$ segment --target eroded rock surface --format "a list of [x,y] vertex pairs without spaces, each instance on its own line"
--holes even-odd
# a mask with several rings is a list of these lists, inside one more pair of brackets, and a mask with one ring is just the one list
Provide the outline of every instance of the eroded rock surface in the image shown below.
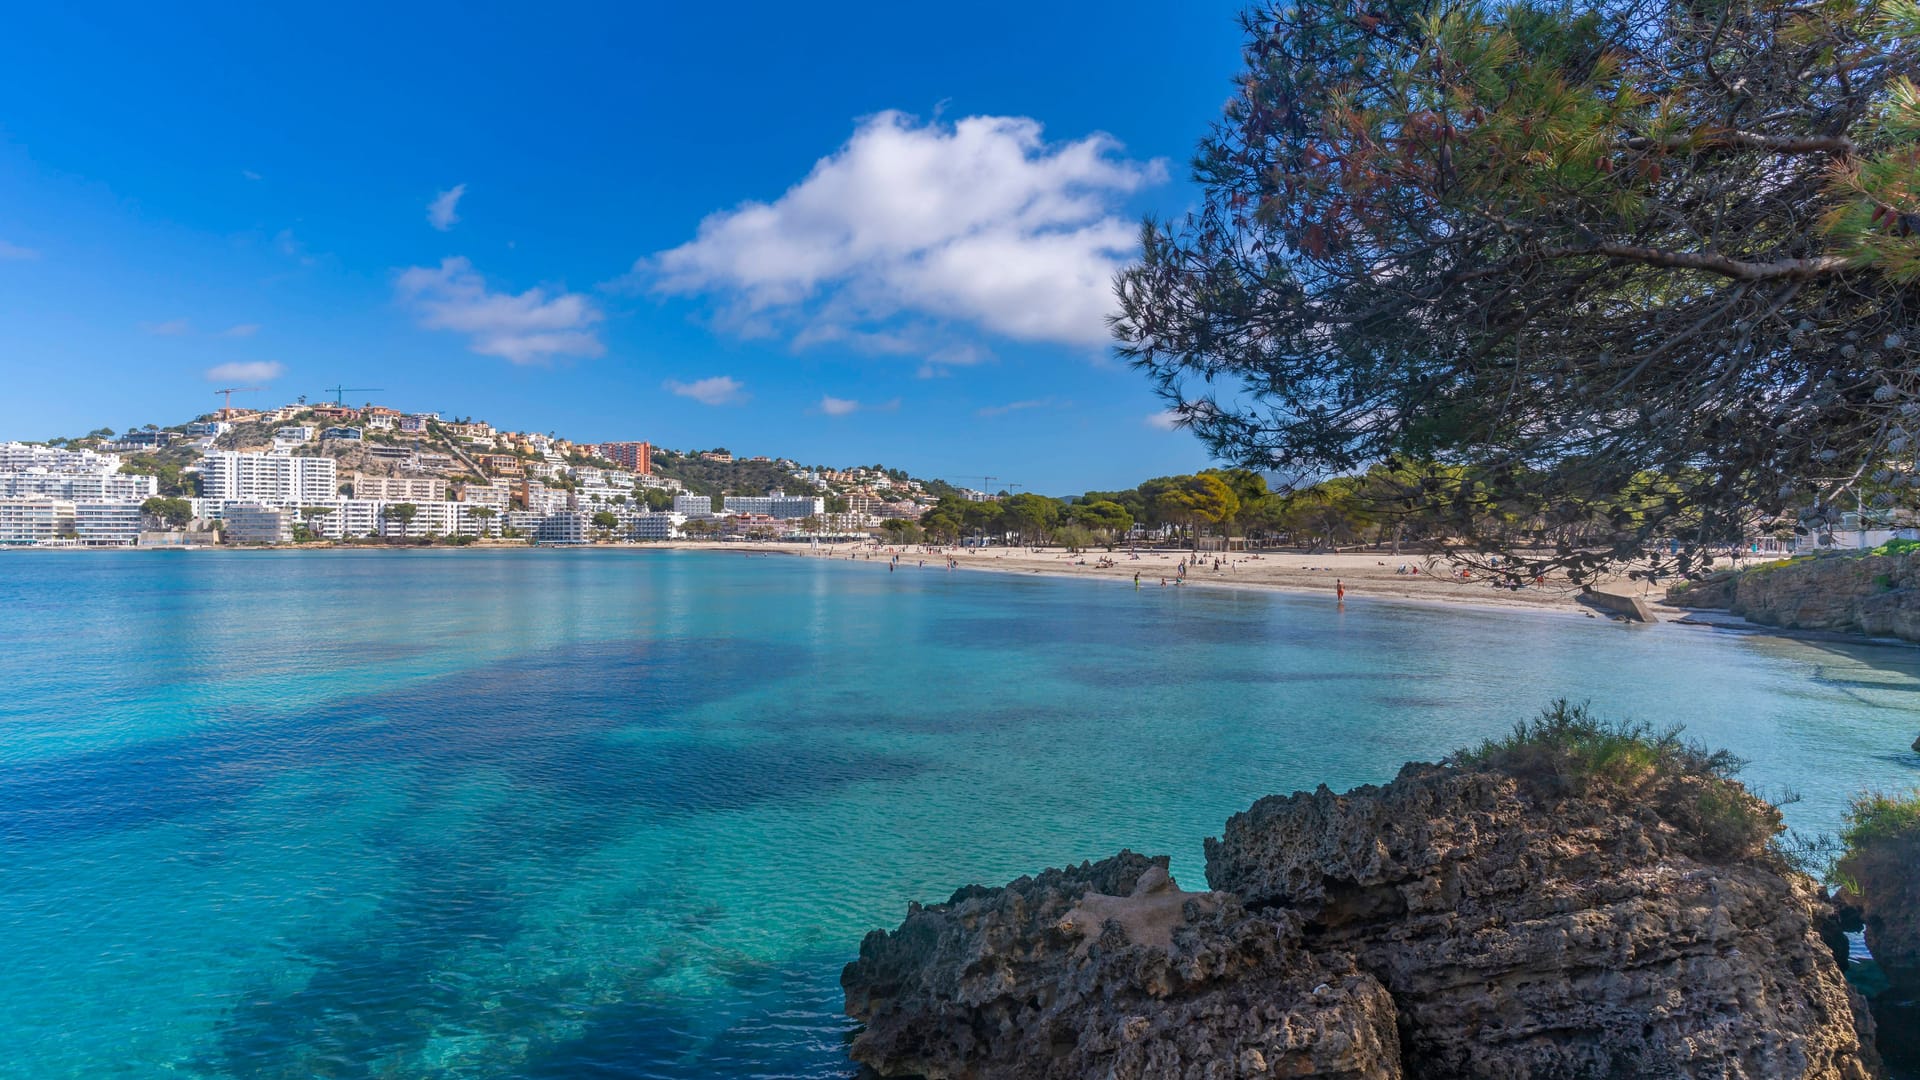
[[1743,572],[1723,574],[1670,593],[1669,600],[1679,606],[1724,609],[1758,623],[1796,629],[1855,633],[1920,642],[1920,552],[1896,555],[1828,556],[1762,565]]
[[991,888],[963,888],[944,904],[912,910],[898,931],[871,933],[843,977],[849,1013],[866,1024],[851,1053],[884,1075],[945,1078],[1516,1077],[1689,1077],[1865,1080],[1872,1075],[1871,1024],[1820,935],[1821,901],[1814,886],[1688,815],[1714,812],[1684,780],[1645,799],[1549,796],[1504,773],[1412,765],[1391,785],[1260,800],[1207,846],[1209,893],[1180,893],[1165,876],[1166,859],[1128,854]]
[[1179,891],[1166,873],[1167,860],[1125,852],[1106,860],[1020,879],[1002,889],[962,888],[946,904],[913,908],[898,931],[870,933],[843,977],[849,1013],[866,1024],[852,1047],[852,1057],[887,1075],[918,1075],[934,1080],[1086,1077],[1191,1080],[1242,1077],[1400,1078],[1394,1007],[1382,986],[1343,957],[1319,958],[1301,947],[1295,918],[1252,916],[1230,897]]
[[1843,861],[1840,868],[1853,880],[1863,917],[1866,945],[1891,985],[1905,996],[1920,997],[1920,836],[1909,835],[1872,840]]
[[1336,795],[1326,790],[1265,799],[1229,821],[1223,838],[1208,843],[1208,881],[1256,910],[1285,910],[1302,919],[1304,938],[1319,952],[1345,952],[1386,984],[1400,1013],[1409,1076],[1665,1076],[1865,1078],[1870,1072],[1859,1029],[1871,1028],[1818,930],[1823,901],[1811,882],[1756,859],[1717,849],[1711,830],[1677,829],[1660,811],[1688,806],[1688,791],[1665,792],[1638,805],[1604,798],[1543,798],[1509,775],[1410,765],[1393,784]]

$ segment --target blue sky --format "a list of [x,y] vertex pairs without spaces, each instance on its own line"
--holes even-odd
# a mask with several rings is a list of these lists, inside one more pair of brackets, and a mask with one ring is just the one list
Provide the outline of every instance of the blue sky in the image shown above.
[[13,10],[0,60],[0,439],[177,421],[212,407],[223,379],[272,387],[248,400],[275,403],[342,383],[384,391],[348,395],[588,439],[633,438],[838,464],[882,462],[956,480],[985,473],[1063,494],[1203,465],[1191,437],[1162,429],[1144,380],[1112,359],[1100,325],[1109,274],[1143,213],[1178,214],[1193,204],[1184,161],[1228,94],[1240,49],[1231,4],[679,5],[667,12],[626,5],[215,7],[32,5]]

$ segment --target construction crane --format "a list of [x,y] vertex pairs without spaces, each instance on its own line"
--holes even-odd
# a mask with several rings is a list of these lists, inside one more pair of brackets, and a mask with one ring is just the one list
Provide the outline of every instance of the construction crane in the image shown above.
[[349,388],[342,386],[337,386],[324,391],[336,394],[336,407],[344,407],[344,393],[350,392],[359,393],[384,392],[384,388]]
[[[969,481],[977,480],[981,482],[981,490],[985,493],[990,495],[994,494],[994,483],[1002,478],[990,475],[964,475],[957,478]],[[1009,492],[1025,485],[1009,482],[1004,485]]]
[[221,413],[221,418],[225,419],[231,415],[233,411],[231,404],[231,394],[238,392],[261,392],[267,388],[261,387],[236,387],[234,388],[224,388],[213,391],[217,396],[224,395],[224,403]]

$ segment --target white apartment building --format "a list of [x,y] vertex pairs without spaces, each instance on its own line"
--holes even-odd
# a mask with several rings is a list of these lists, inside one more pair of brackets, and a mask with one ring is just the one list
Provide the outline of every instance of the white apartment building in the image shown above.
[[679,492],[684,490],[684,484],[678,480],[652,474],[636,475],[635,480],[635,486],[652,489],[656,488],[670,491]]
[[74,532],[83,547],[131,547],[137,545],[141,529],[143,514],[137,502],[74,502]]
[[356,538],[379,534],[381,526],[380,511],[385,504],[376,499],[336,498],[301,504],[303,507],[324,508],[330,512],[308,517],[308,526],[314,534],[330,539]]
[[564,511],[543,516],[536,535],[538,543],[567,545],[584,544],[589,541],[590,515],[581,511]]
[[10,472],[42,469],[52,472],[116,472],[124,462],[118,454],[95,452],[91,450],[74,450],[16,442],[0,443],[0,472]]
[[783,520],[795,520],[825,514],[825,502],[823,498],[812,496],[788,496],[783,491],[775,490],[762,497],[746,497],[726,496],[723,501],[725,513],[762,515]]
[[413,536],[449,536],[457,534],[459,527],[459,514],[460,504],[442,500],[414,502],[415,515],[407,534]]
[[230,544],[262,544],[291,543],[293,539],[292,528],[297,516],[291,510],[263,505],[256,502],[235,501],[224,504],[222,512],[225,541]]
[[461,501],[473,506],[483,506],[499,511],[504,511],[511,505],[511,489],[509,485],[498,483],[486,485],[467,485],[461,492]]
[[527,482],[527,509],[544,515],[572,509],[572,502],[570,494],[564,490],[550,488],[538,481]]
[[206,500],[255,502],[270,506],[318,505],[338,498],[336,464],[332,458],[220,451],[205,454],[200,464],[202,497]]
[[629,522],[629,536],[636,540],[668,540],[679,536],[681,526],[685,524],[686,516],[676,513],[644,513],[634,515]]
[[276,448],[288,448],[308,443],[314,440],[314,429],[306,426],[290,426],[277,429],[272,439]]
[[57,499],[42,495],[30,495],[16,498],[0,498],[0,545],[25,545],[47,542],[74,535],[76,524],[74,503],[70,500]]
[[498,535],[505,523],[505,514],[495,508],[463,503],[452,503],[457,513],[456,529],[459,535],[480,536]]
[[0,472],[0,497],[20,497],[35,494],[76,501],[111,502],[140,502],[157,494],[157,478],[142,474],[122,474],[114,471],[64,472],[35,468],[16,472]]
[[440,478],[386,477],[357,474],[352,481],[354,498],[393,501],[447,501],[447,480]]
[[676,496],[673,501],[673,512],[688,518],[710,518],[715,516],[711,498],[705,495],[683,494]]
[[608,488],[623,492],[631,492],[635,484],[637,474],[623,469],[606,469],[590,466],[577,466],[572,469],[573,478],[582,488]]

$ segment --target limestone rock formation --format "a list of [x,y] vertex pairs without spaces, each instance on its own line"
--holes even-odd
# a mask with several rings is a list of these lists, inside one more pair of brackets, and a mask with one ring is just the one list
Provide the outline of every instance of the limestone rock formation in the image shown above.
[[843,976],[849,1013],[865,1023],[851,1056],[887,1075],[926,1076],[929,1080],[1110,1077],[1116,1080],[1204,1080],[1244,1076],[1396,1079],[1401,1076],[1393,1004],[1379,983],[1342,956],[1320,958],[1301,947],[1297,919],[1251,915],[1230,897],[1179,891],[1165,872],[1168,860],[1126,852],[1098,863],[1042,873],[998,889],[965,887],[944,904],[913,909],[897,932],[871,932]]
[[1636,800],[1553,795],[1506,774],[1415,765],[1387,786],[1266,798],[1228,822],[1223,838],[1207,843],[1209,883],[1237,895],[1250,910],[1281,909],[1302,918],[1306,942],[1321,952],[1347,952],[1385,984],[1397,1004],[1409,1076],[1668,1076],[1861,1078],[1870,1075],[1859,1029],[1869,1027],[1818,929],[1824,904],[1814,885],[1740,849],[1740,832],[1676,827],[1673,819],[1707,793],[1683,777]]
[[1262,799],[1206,844],[1210,893],[1179,893],[1165,876],[1166,859],[1128,854],[991,888],[966,887],[941,906],[913,907],[898,931],[871,933],[843,977],[849,1014],[865,1023],[851,1054],[883,1075],[949,1078],[1525,1077],[1534,1080],[1596,1076],[1865,1079],[1872,1075],[1871,1024],[1820,935],[1821,898],[1811,882],[1774,865],[1754,843],[1752,828],[1723,828],[1725,790],[1683,775],[1628,796],[1561,792],[1497,770],[1411,765],[1386,786]]
[[1894,989],[1907,996],[1920,997],[1920,832],[1878,838],[1850,853],[1840,864],[1841,871],[1853,881],[1851,890],[1861,908],[1868,949]]
[[1755,622],[1787,628],[1865,634],[1920,642],[1920,551],[1897,555],[1827,556],[1759,566],[1743,572],[1721,575],[1669,592],[1669,601],[1687,607],[1725,609]]

